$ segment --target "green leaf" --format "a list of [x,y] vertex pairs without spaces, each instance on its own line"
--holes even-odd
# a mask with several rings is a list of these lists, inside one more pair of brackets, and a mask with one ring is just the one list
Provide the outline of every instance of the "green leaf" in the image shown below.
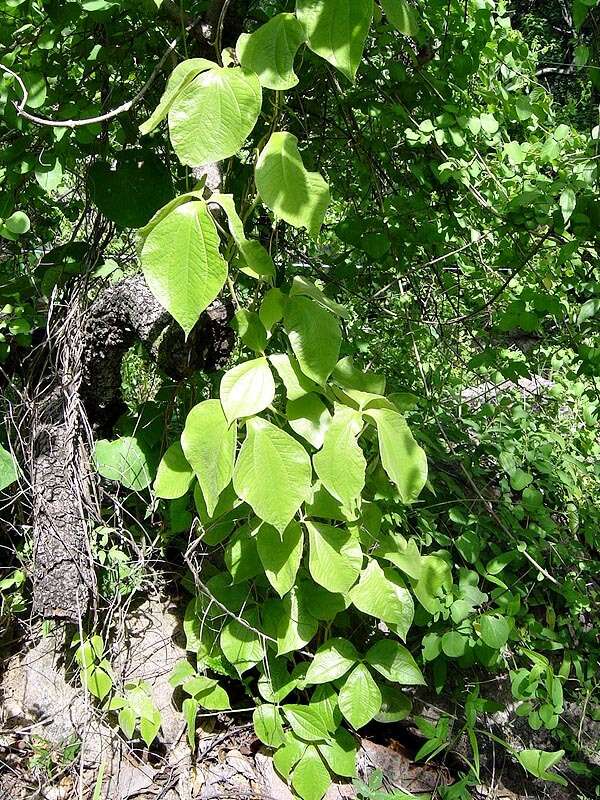
[[575,192],[569,187],[562,192],[559,199],[559,203],[565,224],[569,221],[575,209],[577,201]]
[[338,700],[340,709],[343,715],[355,729],[359,729],[371,721],[380,710],[382,701],[382,695],[368,668],[363,664],[358,664],[348,677],[340,691]]
[[295,276],[289,294],[290,297],[295,296],[306,296],[311,298],[324,307],[336,315],[346,319],[350,317],[348,310],[342,305],[329,298],[317,285],[301,276]]
[[220,644],[226,658],[234,667],[240,676],[261,661],[265,655],[262,637],[235,620],[226,625],[220,636]]
[[365,483],[366,467],[366,460],[357,439],[362,429],[362,418],[359,412],[336,403],[334,417],[324,437],[323,449],[313,456],[314,468],[321,482],[330,494],[341,502],[343,507],[351,513],[355,512]]
[[333,315],[309,298],[297,296],[289,299],[284,316],[284,326],[294,353],[302,371],[307,377],[319,384],[324,385],[337,363],[342,338],[339,324]]
[[365,43],[373,17],[373,0],[297,0],[296,14],[306,30],[310,49],[323,58],[344,74],[350,81],[354,81],[358,67],[362,59]]
[[309,555],[309,568],[311,575],[316,582],[332,593],[346,593],[355,582],[359,575],[363,560],[363,553],[359,540],[345,529],[337,528],[324,524],[306,521],[310,544]]
[[310,707],[317,710],[329,732],[332,733],[338,728],[342,720],[342,716],[338,704],[338,693],[332,684],[326,685],[319,685],[313,692],[310,699]]
[[256,708],[253,714],[253,721],[255,734],[261,742],[269,747],[276,748],[283,744],[285,740],[282,723],[279,710],[275,705],[268,704],[264,704]]
[[229,426],[219,400],[209,400],[196,405],[188,414],[181,440],[183,451],[197,477],[209,516],[213,515],[220,495],[232,479],[236,444],[236,425]]
[[392,482],[397,486],[403,502],[407,504],[414,502],[418,497],[426,482],[428,473],[427,460],[424,450],[417,444],[403,416],[397,412],[382,408],[368,410],[368,416],[374,420],[377,427],[380,453],[383,468]]
[[97,666],[86,669],[82,671],[82,680],[90,693],[102,700],[108,695],[112,688],[113,682],[109,674],[101,667]]
[[217,162],[235,155],[239,151],[256,124],[262,105],[262,92],[258,76],[241,68],[223,68],[215,66],[197,75],[178,92],[168,113],[170,137],[174,149],[182,164],[194,166]]
[[323,684],[336,680],[346,674],[349,669],[360,660],[360,656],[352,643],[343,638],[331,638],[319,648],[308,668],[306,675],[306,682],[310,684]]
[[309,611],[316,619],[330,622],[334,620],[336,616],[347,608],[349,604],[345,596],[338,593],[331,593],[319,585],[311,582],[310,588],[307,592],[307,607]]
[[26,105],[33,110],[39,108],[45,103],[47,95],[47,85],[44,77],[40,72],[32,71],[21,75],[26,86],[28,94]]
[[247,423],[247,435],[237,459],[233,477],[234,487],[238,495],[250,505],[259,518],[270,524],[283,533],[310,492],[312,473],[310,459],[304,448],[292,437],[272,424],[260,418],[252,418]]
[[376,721],[382,723],[393,723],[404,719],[409,716],[412,709],[412,704],[410,699],[395,686],[383,685],[380,688],[382,696],[382,704],[380,710],[375,716]]
[[526,160],[527,152],[523,145],[515,141],[511,141],[503,145],[506,153],[511,164],[516,165],[521,164]]
[[392,682],[408,685],[425,685],[425,681],[421,672],[410,652],[403,646],[391,639],[382,639],[370,648],[365,657],[366,662]]
[[257,683],[260,694],[267,703],[280,703],[296,688],[298,681],[290,675],[288,668],[288,664],[285,658],[277,658],[272,655],[268,655],[267,662],[261,665],[262,674]]
[[252,520],[236,530],[225,548],[224,560],[235,584],[241,583],[256,576],[262,572],[262,565],[258,555],[256,539],[254,534],[260,524],[259,520],[253,518]]
[[353,604],[361,611],[383,621],[394,625],[399,636],[404,640],[411,625],[414,617],[414,604],[410,593],[396,572],[390,568],[382,569],[376,560],[373,558],[361,574],[359,582],[350,590],[350,597]]
[[36,181],[44,191],[50,193],[56,189],[61,185],[63,178],[63,169],[60,159],[56,158],[48,163],[38,163],[35,172]]
[[407,539],[399,533],[394,532],[387,536],[383,537],[380,541],[379,547],[374,551],[374,555],[379,558],[384,558],[392,563],[412,578],[416,580],[420,578],[422,570],[422,558],[417,545],[415,539]]
[[127,738],[131,739],[135,730],[136,724],[136,715],[134,709],[129,706],[127,706],[120,711],[118,715],[118,722],[121,729]]
[[263,203],[279,218],[298,228],[305,228],[313,238],[317,236],[323,223],[326,210],[330,202],[330,196],[328,184],[319,173],[306,171],[298,147],[298,140],[293,134],[282,132],[274,132],[261,152],[256,164],[255,173],[256,186]]
[[507,620],[502,616],[486,614],[480,617],[479,624],[480,635],[483,642],[489,647],[495,650],[501,650],[507,643],[510,633],[510,626]]
[[182,710],[184,719],[186,723],[187,733],[187,737],[190,747],[193,752],[195,748],[196,728],[196,718],[199,707],[197,701],[192,698],[186,698],[182,704]]
[[434,614],[439,610],[440,604],[439,598],[441,588],[451,591],[452,583],[452,577],[450,567],[443,558],[433,555],[428,555],[421,558],[421,571],[418,580],[412,584],[413,591],[418,600],[429,613]]
[[196,675],[196,672],[190,663],[186,660],[183,659],[178,661],[173,668],[169,677],[169,684],[174,688],[181,685]]
[[518,468],[511,473],[510,480],[511,488],[516,491],[521,491],[531,484],[533,481],[533,476],[522,469]]
[[294,704],[283,705],[283,712],[295,735],[307,741],[321,741],[329,739],[330,734],[322,719],[320,714],[316,708],[309,706]]
[[240,255],[241,263],[240,267],[241,271],[256,279],[268,280],[275,277],[275,269],[273,261],[267,250],[256,240],[250,240],[245,237],[244,225],[236,209],[233,195],[217,193],[213,193],[210,198],[210,202],[219,204],[224,211],[227,217],[229,229]]
[[198,703],[202,707],[210,711],[219,711],[231,709],[230,701],[227,693],[224,688],[220,686],[216,680],[208,678],[205,676],[199,676],[195,680],[195,682],[191,682],[183,687],[185,691],[190,693]]
[[565,752],[564,750],[549,752],[536,749],[529,749],[517,753],[517,757],[524,769],[536,777],[546,781],[557,783],[564,786],[568,785],[567,781],[561,776],[547,771],[560,762],[563,757]]
[[165,499],[176,499],[185,495],[189,489],[194,476],[194,472],[183,452],[180,442],[174,442],[166,451],[159,465],[153,488],[155,496]]
[[287,397],[289,401],[294,401],[302,397],[318,388],[317,384],[305,376],[302,372],[296,359],[286,354],[275,354],[268,357],[270,362],[277,372],[284,385]]
[[593,298],[586,301],[580,308],[576,321],[579,326],[595,315],[600,309],[600,298]]
[[415,9],[405,0],[381,0],[381,4],[386,15],[391,24],[401,33],[412,38],[416,38],[420,31],[420,23]]
[[8,452],[5,448],[0,445],[0,491],[4,490],[18,479],[17,466],[12,454]]
[[280,615],[277,625],[278,656],[301,649],[310,642],[317,632],[319,627],[318,622],[308,609],[304,589],[300,587],[294,587],[281,603],[280,608]]
[[286,408],[286,415],[290,426],[294,432],[303,438],[316,449],[322,448],[331,419],[331,415],[328,408],[316,394],[310,393],[294,401],[288,401]]
[[144,718],[140,719],[139,728],[141,736],[147,747],[150,747],[152,743],[156,738],[161,725],[161,719],[160,714],[157,710],[153,719]]
[[183,61],[174,68],[169,78],[164,92],[158,105],[148,120],[140,126],[141,135],[146,135],[156,128],[167,115],[175,100],[185,87],[199,74],[216,66],[214,62],[201,58],[196,58]]
[[448,631],[442,636],[441,645],[444,654],[450,658],[459,658],[465,653],[468,642],[468,638],[458,631]]
[[140,441],[134,437],[122,437],[114,441],[101,440],[96,443],[93,458],[98,473],[106,479],[118,481],[124,486],[129,489],[140,491],[148,487],[151,482],[151,468],[150,461]]
[[316,748],[312,746],[308,746],[293,772],[291,782],[294,789],[302,800],[322,800],[332,782],[331,777]]
[[243,34],[239,37],[236,47],[236,54],[241,66],[256,73],[263,87],[276,90],[287,90],[297,85],[298,79],[294,72],[294,62],[297,51],[305,39],[305,32],[295,15],[290,13],[281,13],[276,15],[252,34]]
[[263,353],[267,345],[267,332],[260,320],[259,315],[255,312],[244,309],[239,309],[232,320],[231,325],[244,345],[258,353]]
[[231,424],[236,419],[252,416],[262,411],[272,404],[275,396],[275,383],[266,357],[261,357],[256,359],[244,362],[226,372],[221,380],[220,389],[220,398],[227,421]]
[[332,374],[332,378],[338,385],[344,389],[352,389],[378,395],[383,395],[386,387],[386,381],[385,376],[368,371],[364,371],[355,366],[352,357],[348,356],[337,362]]
[[342,728],[338,728],[335,732],[332,738],[325,742],[316,745],[318,750],[329,766],[331,770],[335,775],[352,778],[356,776],[356,758],[358,747],[355,739],[349,732]]
[[30,230],[31,224],[29,218],[25,212],[21,211],[16,211],[10,215],[4,222],[5,227],[13,234],[17,236],[25,234]]
[[291,772],[293,768],[302,757],[308,745],[295,737],[289,730],[284,735],[284,745],[278,749],[273,758],[274,765],[278,772],[288,781]]
[[269,525],[263,524],[260,528],[257,535],[257,543],[258,553],[269,582],[281,597],[287,594],[294,585],[302,557],[304,538],[301,526],[293,520],[282,534]]
[[[259,311],[259,318],[266,330],[270,334],[274,326],[283,319],[287,297],[279,288],[271,288],[265,295],[262,301]],[[280,358],[283,356],[274,356]]]
[[197,322],[201,314],[219,294],[227,278],[227,264],[219,252],[219,239],[215,225],[204,202],[191,201],[174,209],[152,229],[144,243],[141,254],[141,262],[144,275],[149,287],[161,305],[173,316],[183,329],[187,337]]

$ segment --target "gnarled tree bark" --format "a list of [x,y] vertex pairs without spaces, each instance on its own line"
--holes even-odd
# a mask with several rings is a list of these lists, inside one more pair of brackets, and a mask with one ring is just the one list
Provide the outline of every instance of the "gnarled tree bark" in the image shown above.
[[[54,339],[50,330],[46,371],[51,373],[44,390],[32,392],[35,420],[33,428],[31,470],[33,497],[34,579],[34,608],[41,616],[77,622],[87,610],[94,579],[88,536],[89,525],[100,516],[95,497],[95,484],[89,460],[92,445],[91,426],[109,430],[124,408],[121,398],[121,364],[126,351],[139,340],[162,371],[175,380],[181,380],[198,370],[213,371],[224,365],[233,346],[234,334],[229,324],[233,308],[217,299],[204,313],[186,341],[182,331],[152,295],[141,275],[135,275],[105,288],[86,310],[80,292],[74,291],[67,301],[68,316],[52,329],[59,334]],[[39,373],[32,381],[39,383]]]

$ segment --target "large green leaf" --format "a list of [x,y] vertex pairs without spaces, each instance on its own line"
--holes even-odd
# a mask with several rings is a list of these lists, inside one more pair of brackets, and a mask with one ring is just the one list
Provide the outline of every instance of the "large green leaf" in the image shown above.
[[226,68],[214,67],[197,75],[179,91],[172,104],[168,114],[171,143],[178,157],[183,164],[194,166],[217,162],[235,155],[240,149],[256,124],[262,106],[262,92],[258,76],[239,67]]
[[345,529],[335,528],[329,525],[306,521],[306,525],[309,535],[310,548],[309,553],[309,568],[311,575],[316,582],[332,593],[346,593],[355,582],[359,575],[363,560],[363,553],[359,540]]
[[174,442],[166,451],[159,465],[153,488],[155,496],[165,499],[176,499],[184,496],[189,489],[194,475],[193,469],[184,455],[180,442]]
[[269,704],[264,704],[255,709],[253,716],[254,729],[257,736],[263,744],[273,748],[277,748],[284,743],[284,733],[279,710],[275,705]]
[[319,741],[329,739],[329,732],[319,712],[315,707],[296,704],[283,705],[284,714],[295,735],[307,741]]
[[[240,676],[246,671],[255,666],[264,656],[263,638],[234,619],[225,626],[220,637],[220,644],[226,658],[234,667]],[[253,615],[252,622],[256,621]]]
[[193,201],[178,206],[154,227],[145,240],[141,254],[141,264],[147,284],[159,302],[179,322],[187,337],[202,313],[219,294],[227,278],[227,264],[219,252],[219,239],[214,222],[204,202]]
[[126,488],[139,491],[148,487],[151,483],[152,461],[141,442],[136,437],[122,437],[113,441],[101,440],[96,443],[93,459],[98,472],[102,477],[120,482]]
[[337,363],[341,342],[341,330],[335,317],[328,311],[309,298],[301,296],[290,297],[286,307],[284,318],[284,326],[293,350],[302,371],[307,377],[319,384],[324,384]]
[[0,445],[0,490],[1,492],[17,480],[18,476],[16,465],[12,454]]
[[273,757],[273,763],[277,771],[288,781],[291,771],[301,758],[308,746],[306,743],[295,737],[291,731],[287,731],[284,735],[284,745],[277,750]]
[[327,742],[319,743],[316,746],[334,774],[341,776],[352,778],[356,776],[356,756],[358,747],[355,739],[348,731],[343,728],[339,728]]
[[544,751],[537,749],[528,749],[517,753],[517,757],[523,768],[536,777],[549,782],[553,782],[564,786],[568,785],[566,780],[561,776],[548,771],[563,759],[565,751],[561,750],[553,752]]
[[295,586],[281,602],[280,607],[280,614],[277,624],[277,630],[278,656],[301,649],[310,642],[317,632],[319,627],[318,622],[308,610],[304,588]]
[[294,401],[319,388],[318,385],[303,374],[296,359],[286,354],[275,354],[268,357],[270,362],[275,369],[284,385],[287,397],[289,401]]
[[323,485],[331,495],[341,502],[343,507],[352,513],[356,508],[365,484],[366,460],[357,439],[362,429],[362,418],[360,413],[346,406],[336,405],[333,419],[325,435],[322,450],[313,456],[314,468]]
[[195,58],[183,61],[174,68],[169,78],[164,92],[158,105],[148,120],[140,126],[140,133],[144,135],[154,130],[167,115],[174,101],[184,88],[200,73],[216,66],[214,62],[201,58]]
[[354,81],[358,67],[362,58],[365,43],[373,17],[373,0],[297,0],[296,13],[306,30],[310,49],[329,62],[346,76],[349,80]]
[[399,636],[404,640],[411,625],[414,617],[414,604],[410,593],[396,572],[391,569],[382,569],[374,558],[362,573],[359,582],[351,590],[350,597],[353,604],[361,611],[383,621],[394,625]]
[[270,524],[283,533],[310,492],[312,473],[310,459],[305,449],[292,437],[269,422],[260,418],[252,418],[247,423],[247,435],[237,459],[233,478],[236,494],[250,505],[259,518]]
[[316,237],[321,228],[330,199],[329,186],[319,173],[306,171],[298,147],[298,140],[293,134],[282,132],[274,132],[263,149],[256,164],[255,173],[256,186],[262,200],[275,215],[297,228],[306,228],[311,236]]
[[358,664],[349,675],[340,691],[338,700],[340,711],[355,729],[359,729],[371,721],[380,710],[382,702],[382,695],[380,690],[373,678],[369,669],[363,664]]
[[288,593],[294,584],[302,557],[304,538],[303,532],[299,523],[292,521],[282,534],[270,525],[264,523],[260,528],[257,535],[257,546],[259,556],[269,582],[281,597]]
[[316,449],[322,448],[327,430],[331,421],[331,415],[328,408],[316,394],[310,393],[294,401],[288,401],[286,408],[286,415],[290,426],[294,432],[303,438]]
[[383,639],[378,642],[367,651],[365,658],[367,663],[389,680],[397,683],[409,685],[425,685],[425,681],[421,672],[414,659],[406,647],[391,639]]
[[381,4],[386,15],[391,24],[400,32],[405,35],[413,38],[417,36],[420,30],[420,23],[415,8],[406,0],[381,0]]
[[267,360],[264,356],[259,358],[241,363],[224,374],[220,386],[220,397],[225,415],[229,423],[240,418],[252,416],[264,410],[273,402],[275,395],[275,382]]
[[241,66],[257,74],[263,87],[277,90],[287,90],[297,85],[298,79],[293,69],[296,53],[305,39],[305,31],[293,13],[281,13],[276,15],[252,34],[243,34],[239,37],[236,47],[236,53]]
[[317,684],[323,684],[336,680],[346,674],[350,668],[360,660],[360,656],[352,643],[342,638],[332,638],[323,644],[318,650],[308,668],[306,675],[306,683]]
[[421,558],[420,573],[418,579],[412,582],[413,591],[418,600],[430,614],[435,614],[440,608],[439,596],[443,587],[448,593],[452,587],[452,577],[451,570],[445,559],[433,554],[429,554]]
[[322,800],[332,782],[332,778],[317,749],[313,746],[308,746],[293,772],[291,782],[294,789],[302,800]]
[[221,493],[232,479],[236,444],[236,425],[229,426],[223,412],[220,400],[208,400],[197,405],[189,412],[181,439],[182,448],[186,458],[197,476],[209,516],[212,517]]
[[404,503],[411,503],[416,500],[426,483],[428,474],[427,459],[424,451],[416,442],[404,418],[400,413],[384,408],[370,408],[366,414],[374,420],[377,427],[380,453],[382,464],[390,479],[396,485]]

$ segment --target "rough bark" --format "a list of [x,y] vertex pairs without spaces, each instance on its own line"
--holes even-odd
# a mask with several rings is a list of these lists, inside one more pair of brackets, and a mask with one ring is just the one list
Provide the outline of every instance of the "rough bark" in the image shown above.
[[233,346],[234,334],[228,324],[232,314],[232,308],[219,300],[214,301],[204,313],[186,341],[181,329],[152,295],[142,276],[136,275],[125,279],[105,289],[90,307],[86,320],[83,359],[84,378],[83,395],[90,421],[106,425],[115,420],[123,409],[121,398],[121,364],[126,351],[136,342],[141,342],[162,371],[174,380],[181,380],[199,369],[211,373],[225,364]]
[[30,389],[34,414],[31,447],[31,477],[33,501],[34,610],[45,618],[54,618],[77,622],[87,610],[94,579],[88,543],[88,526],[94,519],[93,489],[89,477],[90,473],[85,446],[87,439],[84,413],[80,402],[81,358],[83,343],[81,320],[82,309],[75,290],[68,298],[67,316],[49,328],[51,346],[43,367],[47,383],[38,384],[40,375],[37,369],[32,372]]
[[[75,292],[66,299],[67,319],[59,321],[49,333],[48,346],[49,356],[44,366],[46,376],[50,376],[43,388],[31,391],[35,418],[32,441],[32,466],[34,565],[34,608],[43,617],[77,622],[87,611],[94,579],[88,541],[89,526],[99,511],[93,501],[94,483],[88,459],[92,443],[88,424],[109,428],[121,411],[121,365],[124,354],[136,341],[141,342],[162,371],[175,380],[180,380],[198,370],[213,371],[224,365],[233,346],[234,334],[228,324],[233,310],[218,299],[207,309],[186,341],[180,328],[157,302],[141,276],[132,276],[104,289],[86,311]],[[40,378],[37,373],[32,381],[35,385]]]

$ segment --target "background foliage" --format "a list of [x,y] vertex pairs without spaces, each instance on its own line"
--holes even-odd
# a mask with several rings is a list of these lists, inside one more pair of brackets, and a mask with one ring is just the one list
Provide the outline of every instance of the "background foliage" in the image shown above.
[[[92,534],[101,602],[144,595],[155,578],[138,565],[135,550],[149,548],[165,592],[187,592],[184,624],[190,656],[172,675],[194,748],[198,713],[253,704],[256,736],[274,751],[275,766],[304,800],[320,799],[334,777],[355,778],[356,733],[375,720],[388,725],[410,716],[414,685],[444,709],[436,725],[419,716],[422,760],[469,742],[463,750],[464,794],[481,780],[481,751],[494,734],[486,716],[501,709],[526,721],[534,745],[524,750],[503,742],[526,771],[584,796],[597,781],[597,740],[584,734],[598,717],[599,394],[598,141],[597,87],[600,64],[594,0],[575,0],[573,6],[479,0],[384,1],[310,0],[237,3],[218,20],[211,48],[194,25],[210,5],[152,0],[0,1],[0,300],[0,348],[6,415],[23,380],[22,357],[44,343],[48,319],[76,276],[85,276],[90,302],[106,286],[141,270],[150,289],[187,335],[217,295],[232,302],[237,343],[224,371],[173,383],[138,346],[125,359],[122,385],[129,412],[96,442],[93,461],[107,491],[103,525]],[[148,685],[118,686],[111,672],[110,623],[74,642],[82,680],[124,732],[151,744],[161,727]],[[8,507],[7,567],[1,583],[4,621],[27,613],[31,554],[26,513],[17,503]],[[0,454],[0,486],[11,494],[28,465],[15,466],[9,435]],[[205,189],[202,166],[220,163],[220,186]]]

